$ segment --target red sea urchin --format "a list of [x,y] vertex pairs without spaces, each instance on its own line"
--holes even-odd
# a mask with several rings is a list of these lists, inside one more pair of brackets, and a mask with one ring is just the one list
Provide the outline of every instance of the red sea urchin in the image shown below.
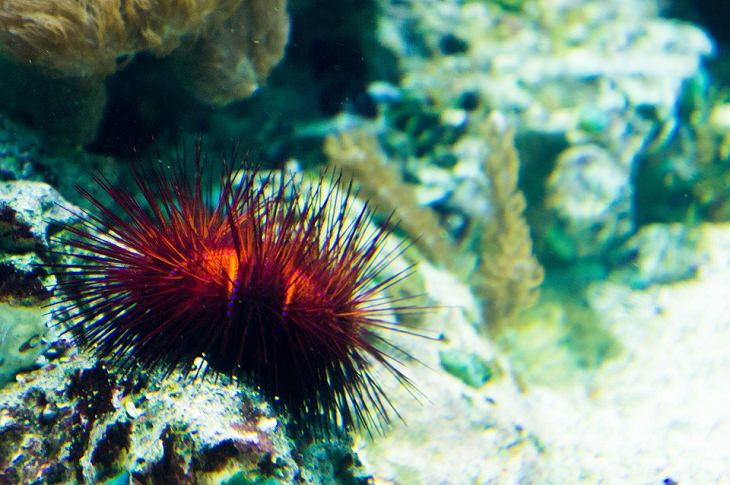
[[299,191],[295,182],[283,175],[265,176],[254,170],[234,170],[232,161],[223,160],[220,178],[205,176],[199,142],[194,153],[194,171],[181,162],[132,168],[131,175],[138,196],[98,175],[94,179],[115,203],[108,206],[82,188],[78,189],[94,209],[80,214],[81,224],[65,226],[71,237],[64,241],[79,263],[54,265],[60,281],[60,304],[75,340],[98,356],[121,367],[162,368],[167,374],[176,367],[190,373],[195,360],[202,355],[213,372],[234,377],[256,388],[266,399],[288,412],[295,427],[308,434],[330,435],[336,426],[354,426],[370,430],[383,426],[395,410],[373,375],[372,363],[379,363],[407,387],[411,382],[397,369],[396,348],[381,335],[381,330],[408,331],[394,323],[392,317],[413,308],[392,304],[383,291],[406,274],[384,275],[384,270],[403,248],[387,251],[382,249],[389,230],[373,229],[369,205],[354,210],[352,186],[342,184],[339,177],[324,177],[309,190]]

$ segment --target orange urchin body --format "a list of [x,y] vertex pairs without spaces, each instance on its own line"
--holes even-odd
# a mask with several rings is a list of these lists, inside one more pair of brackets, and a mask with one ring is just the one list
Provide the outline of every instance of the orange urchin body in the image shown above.
[[83,213],[81,225],[65,227],[73,236],[65,242],[81,262],[73,265],[55,265],[62,292],[60,300],[77,341],[102,357],[124,367],[161,368],[167,372],[177,367],[189,372],[198,357],[204,356],[211,370],[234,377],[259,389],[263,396],[288,412],[297,427],[307,433],[328,434],[338,425],[377,428],[388,420],[393,408],[372,374],[372,363],[379,362],[406,386],[410,382],[395,366],[394,349],[378,331],[399,329],[388,317],[412,309],[390,305],[382,291],[404,275],[385,277],[382,271],[397,254],[381,252],[387,229],[369,229],[371,214],[367,204],[358,211],[353,211],[351,186],[342,187],[339,179],[321,180],[311,190],[301,194],[290,178],[261,176],[256,170],[245,172],[240,182],[225,162],[220,179],[220,196],[212,197],[214,183],[203,175],[200,147],[196,145],[194,173],[188,173],[183,163],[147,167],[151,173],[143,176],[138,169],[131,170],[139,197],[99,176],[96,180],[113,200],[118,210],[102,203],[83,189],[79,189],[95,210]]

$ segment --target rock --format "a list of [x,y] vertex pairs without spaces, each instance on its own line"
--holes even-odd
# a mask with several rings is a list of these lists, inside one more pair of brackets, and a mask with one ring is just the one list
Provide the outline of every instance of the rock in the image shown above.
[[597,255],[606,251],[610,246],[627,237],[634,228],[629,167],[624,165],[614,158],[610,152],[598,146],[589,144],[576,146],[567,149],[559,156],[555,167],[547,182],[546,206],[553,211],[556,221],[554,230],[560,231],[564,236],[557,239],[548,240],[552,244],[562,244],[570,247],[552,248],[559,254],[568,255],[571,259]]
[[[115,374],[70,348],[67,356],[49,362],[40,369],[22,375],[18,381],[0,391],[0,483],[54,482],[99,483],[108,480],[141,483],[262,483],[267,480],[281,484],[298,482],[298,477],[308,476],[312,483],[341,483],[355,478],[357,461],[345,443],[321,443],[310,449],[306,444],[294,445],[271,408],[248,389],[219,379],[186,377],[174,372],[169,378],[132,372]],[[299,461],[294,457],[310,455],[316,447],[323,455],[316,470],[310,460]],[[132,405],[136,411],[130,416]]]

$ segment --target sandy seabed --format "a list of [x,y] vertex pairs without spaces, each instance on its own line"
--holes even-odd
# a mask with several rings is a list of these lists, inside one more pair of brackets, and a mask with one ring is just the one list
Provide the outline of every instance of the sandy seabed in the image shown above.
[[[474,391],[439,370],[436,351],[422,358],[424,365],[413,367],[413,376],[424,396],[420,404],[398,389],[391,390],[407,424],[397,424],[386,437],[358,444],[360,454],[378,484],[464,484],[468,483],[603,484],[703,484],[726,483],[730,474],[730,310],[730,225],[704,224],[699,230],[703,263],[694,279],[637,290],[605,281],[590,289],[591,302],[622,347],[620,355],[606,362],[585,381],[558,388],[536,385],[522,392],[507,378]],[[480,341],[460,314],[451,312],[449,324],[454,338],[478,353],[489,353],[488,344]],[[468,308],[474,302],[443,274],[433,273],[432,287],[453,288],[441,294],[442,301]]]

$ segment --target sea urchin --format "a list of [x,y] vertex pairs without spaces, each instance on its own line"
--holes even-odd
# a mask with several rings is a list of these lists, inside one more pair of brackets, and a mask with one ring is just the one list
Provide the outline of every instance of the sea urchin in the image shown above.
[[192,371],[196,358],[205,357],[207,368],[218,374],[231,376],[258,389],[262,396],[289,413],[295,426],[307,433],[328,434],[337,426],[380,428],[395,410],[375,378],[372,363],[379,363],[407,387],[411,384],[397,367],[396,348],[381,335],[382,330],[406,331],[391,318],[411,308],[397,305],[385,298],[384,289],[405,276],[403,272],[387,276],[383,272],[403,246],[387,252],[382,248],[388,229],[373,229],[369,205],[354,210],[352,186],[333,176],[323,177],[309,189],[300,190],[292,178],[282,174],[265,176],[255,169],[235,166],[235,159],[222,161],[220,176],[208,176],[199,143],[195,146],[193,169],[180,160],[171,164],[151,163],[130,169],[132,184],[124,188],[97,174],[94,179],[114,203],[106,205],[84,188],[77,188],[93,208],[80,214],[81,223],[64,227],[71,235],[64,241],[76,262],[53,265],[60,279],[59,305],[77,343],[123,369],[132,368]]

